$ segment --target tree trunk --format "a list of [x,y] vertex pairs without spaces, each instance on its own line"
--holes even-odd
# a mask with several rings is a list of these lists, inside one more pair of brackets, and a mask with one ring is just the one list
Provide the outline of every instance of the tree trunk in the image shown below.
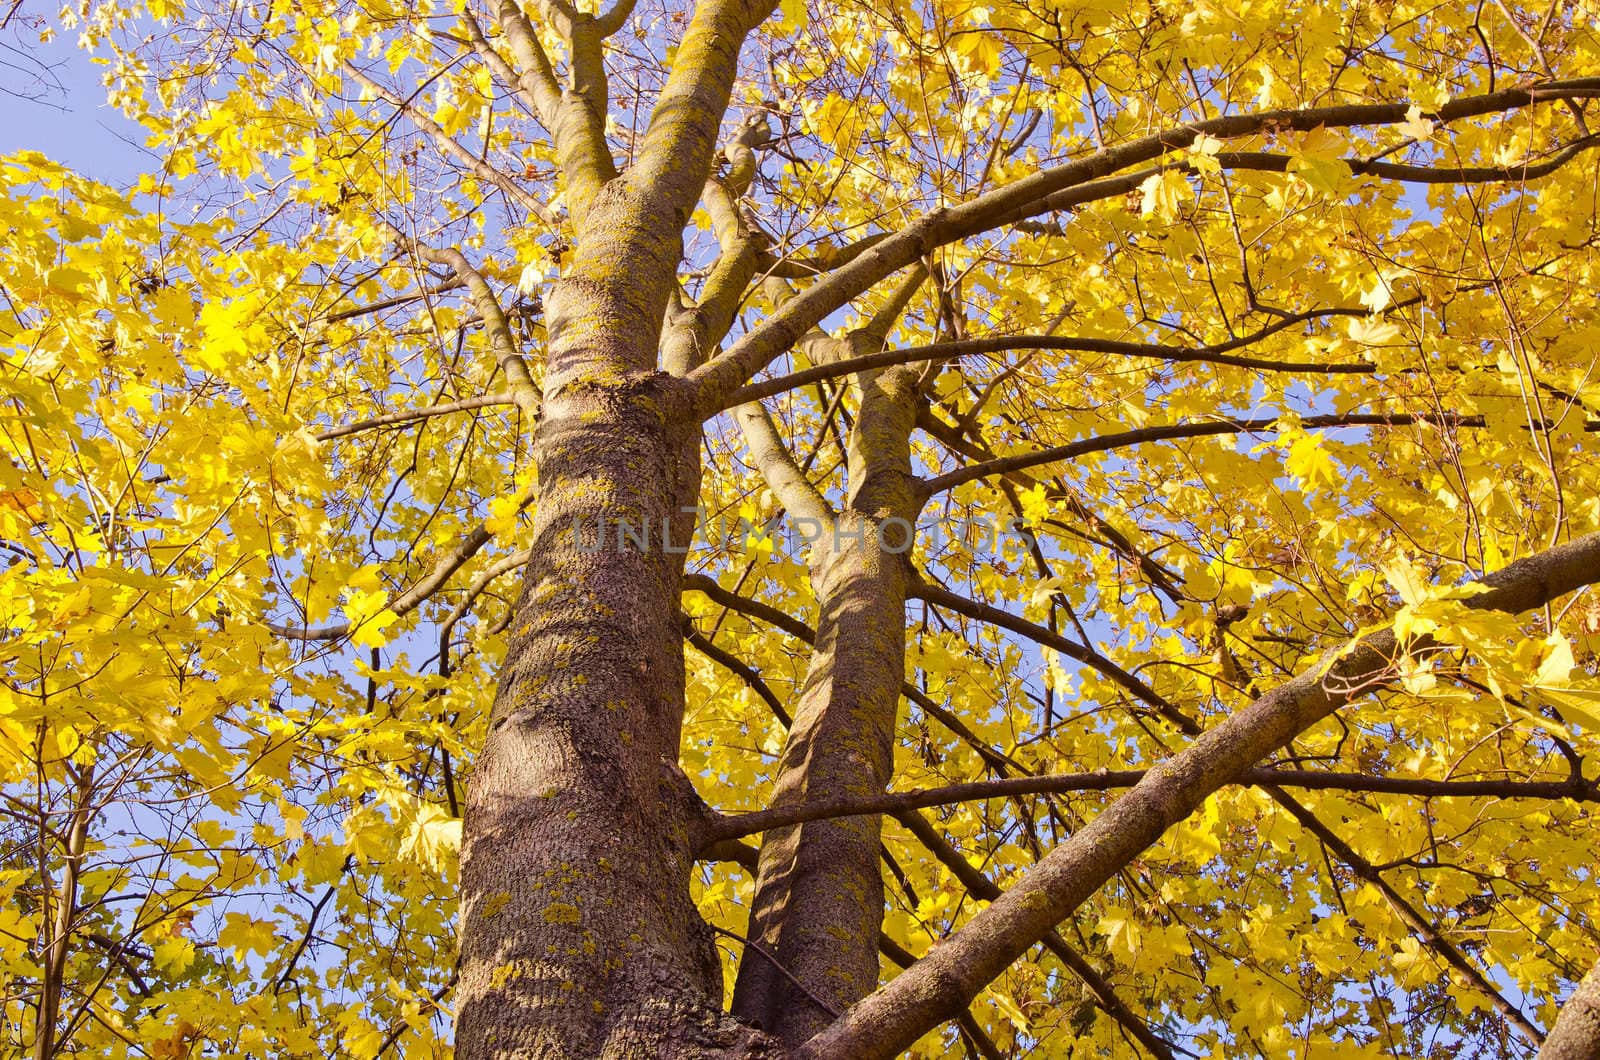
[[[587,137],[564,177],[576,227],[573,255],[547,301],[548,342],[542,416],[532,447],[540,483],[532,546],[486,741],[469,780],[462,853],[462,916],[457,1049],[460,1059],[758,1056],[761,1037],[722,1015],[720,970],[711,934],[691,904],[688,885],[703,806],[678,765],[685,682],[679,614],[682,565],[699,490],[699,421],[687,383],[657,370],[659,338],[683,253],[682,230],[707,178],[743,39],[772,7],[768,0],[713,0],[697,5],[632,167],[615,176],[598,114],[556,130],[562,140]],[[562,95],[562,105],[605,107],[600,22],[579,15],[573,37],[593,46],[573,59],[580,80]],[[501,22],[536,67],[538,50],[512,4],[505,6]]]
[[1600,963],[1597,963],[1584,978],[1561,1008],[1556,1021],[1547,1035],[1539,1055],[1540,1060],[1600,1060]]
[[[916,372],[902,367],[861,377],[861,405],[849,452],[850,497],[834,525],[812,548],[812,579],[821,607],[817,636],[793,726],[780,762],[772,806],[786,806],[817,798],[861,797],[882,792],[892,774],[894,732],[904,670],[904,620],[910,537],[919,505],[910,471],[908,439],[916,413]],[[881,817],[862,815],[780,828],[764,836],[749,934],[752,945],[741,961],[733,1011],[795,1047],[829,1024],[838,1012],[875,989],[879,972],[878,945],[884,902],[879,862]]]
[[[532,558],[513,620],[514,637],[493,709],[487,746],[471,778],[463,862],[463,934],[459,1052],[464,1057],[680,1055],[666,1049],[690,1025],[716,1025],[722,985],[711,937],[691,905],[687,883],[693,855],[691,835],[700,802],[677,765],[684,681],[678,610],[682,557],[664,548],[688,542],[697,482],[694,435],[685,436],[676,380],[654,373],[638,373],[613,383],[570,386],[547,400],[535,447],[542,482]],[[649,536],[641,547],[621,529]]]
[[698,430],[685,383],[653,369],[666,292],[679,251],[674,217],[650,230],[620,178],[601,192],[587,217],[590,239],[550,299],[550,368],[533,453],[540,476],[532,549],[484,749],[470,777],[462,860],[462,943],[457,1055],[464,1059],[540,1057],[738,1056],[757,1038],[722,1015],[720,970],[710,933],[691,904],[688,883],[701,804],[678,764],[685,686],[679,613],[683,554],[689,540],[699,485]]

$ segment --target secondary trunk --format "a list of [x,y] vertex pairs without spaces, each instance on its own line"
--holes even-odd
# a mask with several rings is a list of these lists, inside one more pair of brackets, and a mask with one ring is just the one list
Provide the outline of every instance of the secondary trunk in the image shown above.
[[[904,618],[910,538],[918,504],[910,471],[908,439],[915,420],[915,372],[895,368],[860,378],[861,408],[849,448],[850,496],[833,529],[812,547],[812,579],[821,607],[817,637],[793,726],[780,762],[772,806],[787,806],[815,798],[849,798],[881,793],[893,773],[893,738],[904,668]],[[735,993],[734,1012],[796,1046],[831,1022],[833,1016],[877,987],[878,944],[883,912],[879,816],[861,815],[779,829],[764,836],[749,935]]]

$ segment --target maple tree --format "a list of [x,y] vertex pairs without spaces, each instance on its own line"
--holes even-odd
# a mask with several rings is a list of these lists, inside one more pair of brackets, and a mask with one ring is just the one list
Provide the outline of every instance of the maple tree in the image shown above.
[[29,151],[0,159],[1,544],[0,1031],[16,1055],[315,1057],[1470,1056],[1592,1057],[1600,1046],[1600,894],[1594,886],[1600,559],[1598,36],[1593,1],[1456,5],[699,0],[695,5],[425,0],[83,2],[44,22],[102,57],[110,101],[149,130],[150,169],[113,188]]

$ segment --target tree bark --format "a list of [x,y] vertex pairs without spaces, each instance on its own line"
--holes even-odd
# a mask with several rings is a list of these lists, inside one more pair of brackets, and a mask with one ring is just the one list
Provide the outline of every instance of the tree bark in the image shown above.
[[[457,1056],[465,1060],[532,1058],[730,1057],[763,1055],[763,1038],[722,1014],[720,969],[711,934],[692,906],[688,884],[704,807],[678,765],[685,682],[679,604],[683,563],[699,489],[699,429],[687,383],[656,369],[662,324],[683,252],[682,229],[706,179],[743,39],[771,8],[760,0],[714,0],[698,5],[651,120],[636,164],[618,177],[600,162],[564,177],[582,209],[572,259],[547,301],[549,335],[542,414],[532,448],[540,483],[531,550],[483,752],[469,779],[462,852],[461,968],[457,1017]],[[580,72],[599,63],[597,39],[589,56],[576,55]],[[585,91],[603,94],[592,68]],[[587,40],[592,21],[572,31]]]
[[[919,504],[910,468],[909,439],[918,404],[916,371],[898,367],[857,376],[861,402],[848,453],[850,491],[845,507],[811,546],[811,577],[821,608],[818,630],[793,725],[780,762],[771,806],[784,807],[835,795],[865,796],[882,793],[892,774],[894,733],[904,669],[904,609],[908,584],[908,551]],[[878,945],[884,902],[880,865],[881,816],[864,815],[775,829],[764,837],[748,936],[774,959],[743,959],[734,996],[734,1012],[795,1047],[828,1025],[839,1011],[874,990],[879,976]],[[868,330],[853,338],[858,347],[882,337]],[[768,480],[781,482],[764,463]]]
[[[535,446],[542,484],[533,549],[483,755],[471,776],[463,857],[463,919],[458,1050],[463,1057],[670,1055],[655,1049],[675,1021],[716,1023],[722,985],[711,937],[691,905],[687,885],[698,799],[677,765],[684,676],[678,613],[682,558],[660,547],[663,535],[675,545],[688,541],[692,519],[676,510],[692,504],[698,476],[694,439],[683,437],[674,380],[640,372],[610,385],[570,386],[548,401]],[[624,525],[649,535],[646,548],[618,542]]]
[[1541,1060],[1600,1060],[1600,963],[1597,963],[1584,978],[1561,1008],[1556,1021],[1547,1035],[1539,1056]]

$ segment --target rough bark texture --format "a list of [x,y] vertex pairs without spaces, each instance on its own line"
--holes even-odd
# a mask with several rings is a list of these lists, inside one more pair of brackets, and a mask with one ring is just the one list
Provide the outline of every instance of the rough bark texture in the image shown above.
[[[611,385],[570,386],[547,403],[536,446],[541,474],[541,502],[529,569],[483,757],[473,774],[464,867],[464,913],[459,1050],[465,1056],[638,1056],[667,1023],[720,1009],[720,976],[710,937],[689,901],[690,830],[699,802],[677,766],[684,666],[677,615],[681,557],[657,547],[664,529],[676,543],[688,540],[691,518],[676,511],[694,496],[694,445],[672,429],[675,383],[647,372]],[[652,548],[618,547],[619,519],[649,531]]]
[[1539,1056],[1541,1060],[1600,1060],[1600,963],[1597,963],[1580,983],[1562,1007],[1555,1023],[1547,1035]]
[[[636,166],[615,178],[600,164],[566,177],[583,218],[572,261],[547,302],[549,341],[542,416],[533,446],[540,490],[531,553],[485,748],[472,773],[462,852],[462,919],[457,1054],[465,1060],[495,1058],[760,1056],[762,1038],[721,1014],[721,975],[710,933],[691,904],[688,887],[701,804],[678,765],[684,677],[679,609],[682,563],[699,486],[698,429],[685,383],[656,369],[658,338],[682,253],[682,228],[706,178],[740,43],[770,7],[765,3],[700,4],[659,99]],[[579,96],[597,97],[598,41],[588,63],[578,54]]]
[[[815,646],[775,785],[774,807],[845,793],[861,796],[882,792],[892,774],[894,733],[904,666],[904,609],[909,575],[905,553],[919,506],[910,469],[909,438],[917,407],[916,373],[906,367],[859,375],[861,412],[851,436],[849,458],[850,491],[845,508],[812,548],[812,582],[822,609]],[[773,959],[747,954],[742,962],[734,1000],[734,1012],[796,1046],[827,1026],[839,1011],[875,988],[879,976],[878,943],[885,900],[879,864],[881,817],[866,815],[807,823],[770,832],[763,839],[749,938]]]

